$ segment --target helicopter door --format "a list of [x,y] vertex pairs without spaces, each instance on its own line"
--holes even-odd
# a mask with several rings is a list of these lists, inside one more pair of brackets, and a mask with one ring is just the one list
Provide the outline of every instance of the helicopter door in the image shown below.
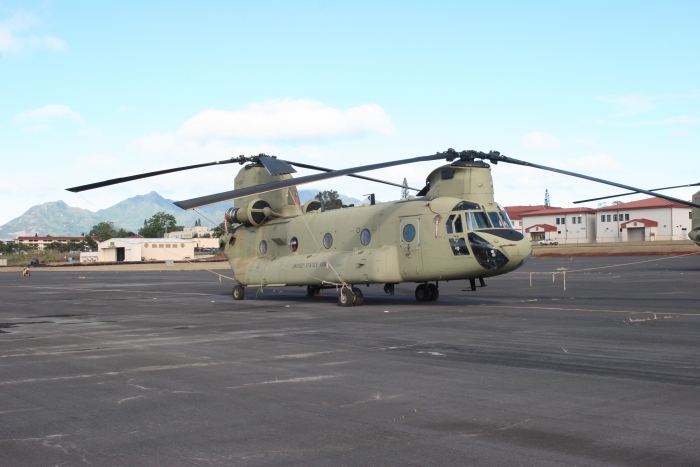
[[422,255],[420,245],[420,221],[418,217],[402,218],[399,225],[399,237],[401,250],[400,257],[400,267],[405,275],[414,275],[420,273],[423,268]]

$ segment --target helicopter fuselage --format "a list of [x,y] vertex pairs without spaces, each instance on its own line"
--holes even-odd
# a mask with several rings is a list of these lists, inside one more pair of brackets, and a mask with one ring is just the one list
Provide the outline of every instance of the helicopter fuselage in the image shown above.
[[[482,278],[507,273],[519,267],[532,253],[530,241],[512,228],[505,212],[494,201],[489,167],[457,167],[445,166],[431,173],[431,190],[423,197],[321,212],[320,210],[304,213],[300,206],[295,217],[270,218],[258,226],[239,226],[234,233],[220,237],[221,250],[229,261],[237,281],[246,286],[285,285],[308,285],[419,282]],[[473,186],[469,193],[460,193]]]

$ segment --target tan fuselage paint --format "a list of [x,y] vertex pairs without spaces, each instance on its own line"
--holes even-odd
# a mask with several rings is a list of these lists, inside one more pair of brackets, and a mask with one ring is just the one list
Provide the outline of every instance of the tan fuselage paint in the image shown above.
[[[479,265],[473,255],[454,256],[449,244],[449,237],[466,237],[469,231],[458,234],[448,234],[444,226],[452,210],[463,199],[478,204],[487,211],[499,211],[493,197],[493,186],[489,167],[454,167],[446,165],[433,171],[428,178],[431,188],[425,197],[321,212],[315,211],[302,215],[284,189],[255,196],[269,201],[273,210],[290,217],[269,219],[258,228],[241,226],[232,234],[221,236],[220,244],[237,280],[244,285],[316,285],[345,282],[349,284],[417,282],[465,279],[504,274],[518,268],[532,253],[529,239],[510,241],[481,231],[477,233],[498,248],[510,260],[504,267],[490,272]],[[417,228],[416,239],[407,243],[401,235],[401,226],[412,222]],[[361,243],[361,233],[365,228],[371,232],[371,241],[366,246]],[[447,180],[440,179],[442,169],[455,169],[454,177]],[[334,237],[331,248],[324,248],[323,238],[328,232]],[[265,183],[249,171],[244,182]],[[293,236],[298,240],[298,249],[294,253],[288,244]],[[268,244],[266,254],[259,252],[262,240]],[[236,207],[244,207],[246,203],[237,201]]]

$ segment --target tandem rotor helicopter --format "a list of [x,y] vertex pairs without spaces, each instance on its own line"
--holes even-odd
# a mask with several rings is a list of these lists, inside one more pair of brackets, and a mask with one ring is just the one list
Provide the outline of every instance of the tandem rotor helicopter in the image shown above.
[[[474,291],[477,279],[484,285],[484,278],[505,274],[519,268],[532,254],[530,240],[515,230],[505,210],[495,202],[490,165],[501,162],[536,168],[593,181],[678,202],[696,208],[700,205],[634,187],[507,157],[497,152],[457,151],[451,149],[431,155],[336,170],[283,160],[263,154],[146,173],[70,188],[70,192],[78,192],[168,173],[210,166],[234,163],[245,164],[236,177],[232,191],[176,202],[181,209],[190,209],[234,199],[234,206],[226,211],[224,225],[233,224],[233,229],[219,238],[220,250],[228,260],[237,283],[231,292],[235,301],[244,299],[245,287],[276,286],[307,286],[307,295],[314,296],[322,289],[337,288],[339,306],[362,306],[363,295],[359,285],[384,284],[384,292],[393,294],[394,285],[403,282],[416,282],[415,296],[418,301],[433,301],[439,298],[439,281],[468,280]],[[300,204],[296,186],[342,176],[349,176],[397,186],[401,185],[358,175],[362,172],[419,162],[447,160],[428,175],[425,187],[403,200],[325,211],[320,202],[313,200]],[[293,178],[294,166],[321,171],[322,173]]]

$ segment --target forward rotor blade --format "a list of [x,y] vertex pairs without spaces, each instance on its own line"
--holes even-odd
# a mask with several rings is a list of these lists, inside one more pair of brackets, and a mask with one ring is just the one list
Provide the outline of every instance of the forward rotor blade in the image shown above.
[[[630,192],[626,193],[608,196],[589,199],[576,201],[575,200],[574,204],[578,204],[595,201],[626,196],[637,194],[637,192]],[[654,189],[648,190],[654,192],[659,191],[678,188],[697,186],[700,186],[700,183],[691,184],[683,185],[668,187]]]
[[278,181],[260,185],[205,196],[177,202],[174,204],[183,209],[191,209],[224,201],[272,191],[293,186],[300,185],[352,174],[412,163],[445,159],[452,160],[459,155],[455,152],[445,152],[432,155],[368,165],[301,177]]
[[631,191],[645,194],[690,206],[696,208],[700,208],[700,204],[698,204],[683,200],[646,190],[598,178],[576,173],[554,168],[531,163],[515,159],[500,155],[488,159],[494,162],[504,162],[531,167],[571,176],[613,186]]
[[[372,178],[353,174],[346,175],[355,178],[362,179],[370,181],[389,185],[397,187],[404,188],[404,186],[400,184]],[[335,170],[322,167],[316,166],[290,161],[285,161],[291,165],[303,168],[322,171],[327,172],[332,172]],[[416,191],[420,191],[419,189],[406,186],[405,188]]]
[[66,190],[75,193],[98,188],[117,184],[140,179],[176,172],[209,166],[233,163],[240,161],[233,159],[228,160],[206,163],[187,166],[151,172],[124,177],[117,178],[95,183],[69,188]]

